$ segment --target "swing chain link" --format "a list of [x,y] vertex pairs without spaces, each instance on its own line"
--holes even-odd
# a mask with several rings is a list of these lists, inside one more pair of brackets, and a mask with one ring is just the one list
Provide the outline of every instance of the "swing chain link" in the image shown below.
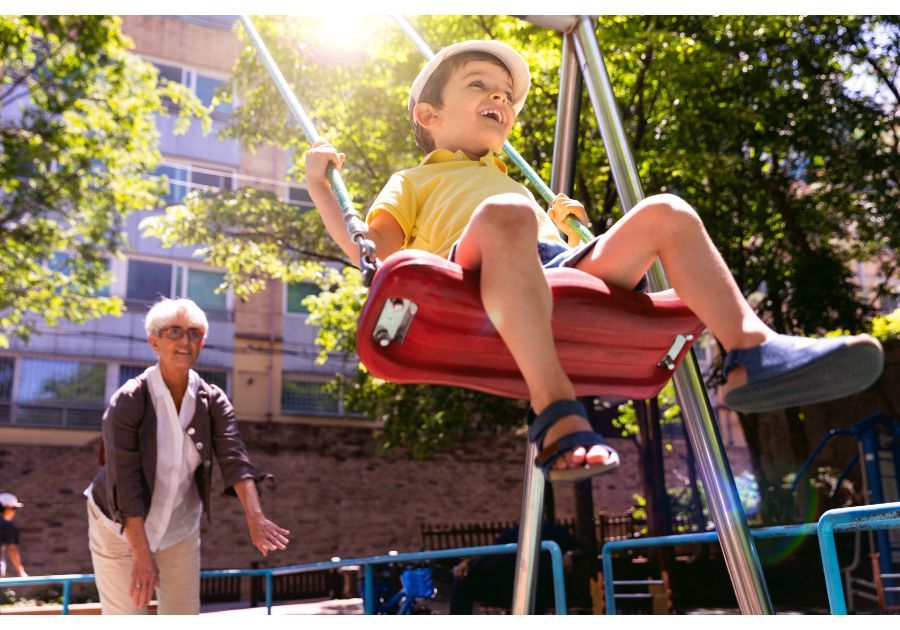
[[360,269],[362,274],[363,286],[369,287],[378,268],[378,261],[375,249],[375,244],[370,240],[359,234],[355,238],[360,254]]

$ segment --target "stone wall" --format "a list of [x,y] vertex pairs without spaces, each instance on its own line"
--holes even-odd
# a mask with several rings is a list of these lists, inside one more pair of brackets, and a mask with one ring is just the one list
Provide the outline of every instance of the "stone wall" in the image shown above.
[[[241,432],[258,469],[276,474],[275,486],[264,488],[263,505],[268,517],[291,531],[289,550],[264,558],[251,546],[238,499],[222,495],[220,474],[216,471],[213,492],[213,524],[203,524],[203,566],[207,568],[241,568],[259,560],[264,567],[325,560],[334,556],[349,557],[419,549],[419,524],[518,520],[526,438],[512,434],[485,434],[426,461],[415,461],[399,455],[380,456],[371,430],[269,423],[241,423]],[[42,447],[2,445],[3,489],[15,492],[26,505],[17,517],[26,567],[32,575],[91,572],[83,491],[96,468],[97,442],[79,448],[55,449]],[[642,493],[636,445],[627,440],[611,440],[622,456],[622,466],[617,472],[594,479],[595,509],[607,512],[625,512],[634,502],[633,495]],[[666,463],[670,487],[681,485],[686,475],[683,443],[675,441]],[[571,486],[560,486],[555,490],[557,515],[562,518],[574,517],[574,495]],[[746,467],[746,456],[739,455],[733,463],[736,470]]]

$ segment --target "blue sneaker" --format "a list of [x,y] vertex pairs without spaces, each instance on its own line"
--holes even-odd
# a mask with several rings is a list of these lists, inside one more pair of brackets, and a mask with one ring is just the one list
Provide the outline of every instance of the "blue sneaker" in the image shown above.
[[813,339],[784,335],[779,336],[753,348],[727,352],[724,369],[725,378],[736,366],[744,367],[747,373],[747,384],[728,392],[724,399],[725,404],[736,411],[755,413],[805,405],[839,398],[860,392],[875,382],[882,373],[884,360],[881,344],[870,335],[863,335]]

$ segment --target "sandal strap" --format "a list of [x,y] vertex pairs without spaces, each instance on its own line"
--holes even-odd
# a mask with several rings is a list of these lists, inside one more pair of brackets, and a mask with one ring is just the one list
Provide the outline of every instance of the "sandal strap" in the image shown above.
[[544,436],[551,426],[564,417],[571,415],[576,415],[586,419],[588,418],[586,411],[581,402],[569,399],[571,400],[563,400],[552,403],[539,414],[534,414],[533,410],[529,408],[528,417],[528,436],[530,441],[536,443],[540,447],[542,441]]
[[722,376],[726,380],[729,374],[734,367],[744,366],[748,362],[745,356],[748,353],[744,350],[733,350],[726,353]]
[[596,445],[604,446],[612,455],[616,454],[615,450],[608,446],[607,444],[599,434],[588,431],[579,431],[562,437],[552,444],[543,449],[538,455],[535,463],[542,469],[549,470],[556,461],[567,453],[578,447],[583,447],[587,450]]

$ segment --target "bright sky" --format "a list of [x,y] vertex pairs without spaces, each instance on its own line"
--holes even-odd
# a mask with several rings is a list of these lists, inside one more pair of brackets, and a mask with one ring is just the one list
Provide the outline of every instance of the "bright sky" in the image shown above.
[[[548,0],[452,0],[374,0],[363,3],[359,1],[270,0],[157,0],[151,3],[117,0],[5,0],[2,12],[16,13],[149,14],[238,14],[249,11],[257,15],[298,14],[317,15],[331,14],[344,15],[354,12],[373,15],[400,12],[410,15],[448,12],[449,7],[458,14],[548,14]],[[815,14],[889,14],[897,12],[897,0],[861,0],[852,4],[844,0],[758,0],[750,5],[744,0],[610,0],[553,0],[552,12],[558,14],[585,13],[601,9],[604,14],[698,13],[744,14],[749,7],[754,14],[810,13]]]

